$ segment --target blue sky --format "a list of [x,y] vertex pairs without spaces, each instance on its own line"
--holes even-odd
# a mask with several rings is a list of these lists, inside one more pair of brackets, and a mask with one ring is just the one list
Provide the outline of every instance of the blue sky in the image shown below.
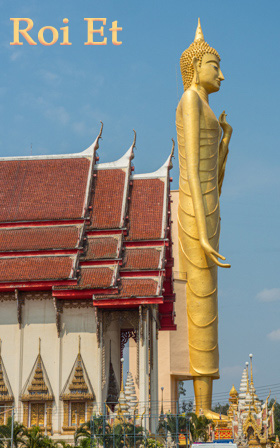
[[[210,104],[218,117],[224,108],[234,130],[221,202],[222,228],[220,251],[232,265],[231,270],[219,270],[219,328],[221,380],[215,382],[214,394],[229,391],[233,382],[238,387],[243,366],[250,352],[254,353],[255,383],[260,386],[278,383],[280,376],[280,339],[279,222],[280,218],[279,203],[280,171],[279,139],[280,5],[279,0],[269,1],[190,0],[162,1],[94,0],[26,1],[14,0],[13,2],[1,1],[0,53],[2,65],[0,81],[0,156],[29,155],[31,142],[33,154],[45,154],[78,152],[88,147],[99,131],[100,120],[104,121],[104,130],[99,152],[101,162],[111,161],[120,157],[133,141],[133,128],[137,130],[136,173],[154,171],[166,160],[171,148],[171,137],[176,138],[175,111],[179,97],[183,92],[179,64],[180,54],[193,40],[198,18],[200,16],[205,38],[221,55],[221,66],[225,79],[219,93],[210,96]],[[54,46],[30,46],[24,41],[24,46],[10,46],[13,27],[10,17],[28,17],[34,21],[34,27],[30,34],[36,42],[39,28],[49,25],[59,28],[63,26],[62,18],[69,18],[69,34],[72,46],[60,46],[61,36]],[[84,46],[86,31],[85,17],[108,18],[104,33],[108,38],[108,46]],[[118,34],[123,45],[112,46],[109,29],[115,19],[124,30]],[[177,156],[173,171],[173,189],[178,187]],[[191,395],[191,383],[186,394]]]

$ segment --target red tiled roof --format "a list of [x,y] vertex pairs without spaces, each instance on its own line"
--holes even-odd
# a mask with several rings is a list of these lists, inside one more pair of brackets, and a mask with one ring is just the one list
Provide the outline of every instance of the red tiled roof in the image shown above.
[[159,269],[160,258],[162,252],[162,248],[158,249],[152,248],[144,248],[138,247],[136,248],[126,248],[124,256],[123,269],[132,270],[152,270]]
[[131,199],[129,211],[129,233],[127,239],[130,240],[139,240],[158,239],[162,237],[163,203],[164,205],[164,182],[159,179],[134,179],[131,194]]
[[158,281],[153,279],[129,278],[122,278],[119,293],[119,295],[113,297],[115,298],[130,297],[138,297],[155,296],[157,295]]
[[113,286],[114,280],[114,275],[117,270],[106,267],[86,267],[84,265],[81,269],[81,276],[79,280],[78,289],[88,288],[92,289],[101,288],[107,288]]
[[90,228],[99,229],[119,228],[121,225],[121,214],[123,201],[125,181],[125,170],[121,169],[105,169],[103,170],[98,170],[94,172],[96,175],[93,187],[93,197],[92,204],[93,208]]
[[0,221],[4,222],[17,221],[42,220],[73,219],[82,217],[86,192],[86,188],[90,164],[90,160],[86,158],[65,158],[61,159],[40,159],[0,161]]
[[5,258],[0,259],[0,281],[3,282],[29,281],[40,280],[57,280],[66,279],[70,277],[73,264],[73,259],[70,257],[51,256],[47,257],[27,257]]
[[46,226],[22,228],[0,228],[0,251],[26,251],[54,249],[69,249],[74,248],[78,245],[79,227],[73,225],[71,226]]
[[86,260],[107,259],[113,258],[117,258],[118,254],[118,250],[119,238],[109,237],[104,236],[102,237],[88,238],[88,246],[85,258]]

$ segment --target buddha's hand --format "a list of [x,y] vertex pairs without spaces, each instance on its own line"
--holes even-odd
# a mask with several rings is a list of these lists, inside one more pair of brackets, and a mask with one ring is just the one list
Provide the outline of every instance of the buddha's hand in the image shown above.
[[208,240],[204,239],[200,240],[201,246],[207,256],[218,266],[226,268],[230,268],[231,266],[230,264],[222,263],[217,259],[219,258],[225,261],[225,257],[221,255],[216,251],[213,248],[210,244]]
[[230,124],[228,124],[226,119],[227,115],[225,112],[226,111],[223,111],[220,116],[219,119],[219,123],[224,132],[224,138],[227,138],[229,141],[233,130]]

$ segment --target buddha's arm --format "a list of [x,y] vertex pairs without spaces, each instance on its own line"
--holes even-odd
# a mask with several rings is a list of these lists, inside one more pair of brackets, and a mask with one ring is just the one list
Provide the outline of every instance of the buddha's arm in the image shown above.
[[225,111],[223,111],[219,118],[219,122],[223,130],[223,135],[219,148],[219,161],[218,182],[219,194],[220,196],[224,177],[228,153],[229,152],[228,148],[232,133],[232,128],[228,123],[227,124]]
[[200,243],[206,255],[214,261],[219,266],[226,267],[230,267],[230,265],[223,264],[216,258],[226,259],[215,251],[210,244],[208,239],[206,219],[200,182],[199,173],[200,139],[200,100],[195,91],[187,90],[183,95],[181,104],[182,110],[185,144],[185,149],[187,169],[188,179],[193,202],[194,210]]

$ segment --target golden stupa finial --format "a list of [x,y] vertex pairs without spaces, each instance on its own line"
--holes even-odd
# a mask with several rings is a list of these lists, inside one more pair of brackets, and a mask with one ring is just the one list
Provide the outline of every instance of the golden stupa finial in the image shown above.
[[235,397],[239,394],[238,393],[234,385],[234,383],[229,393],[229,394],[231,397]]
[[197,41],[203,42],[205,41],[201,26],[200,19],[199,17],[198,20],[198,25],[196,30],[194,42],[199,42]]

